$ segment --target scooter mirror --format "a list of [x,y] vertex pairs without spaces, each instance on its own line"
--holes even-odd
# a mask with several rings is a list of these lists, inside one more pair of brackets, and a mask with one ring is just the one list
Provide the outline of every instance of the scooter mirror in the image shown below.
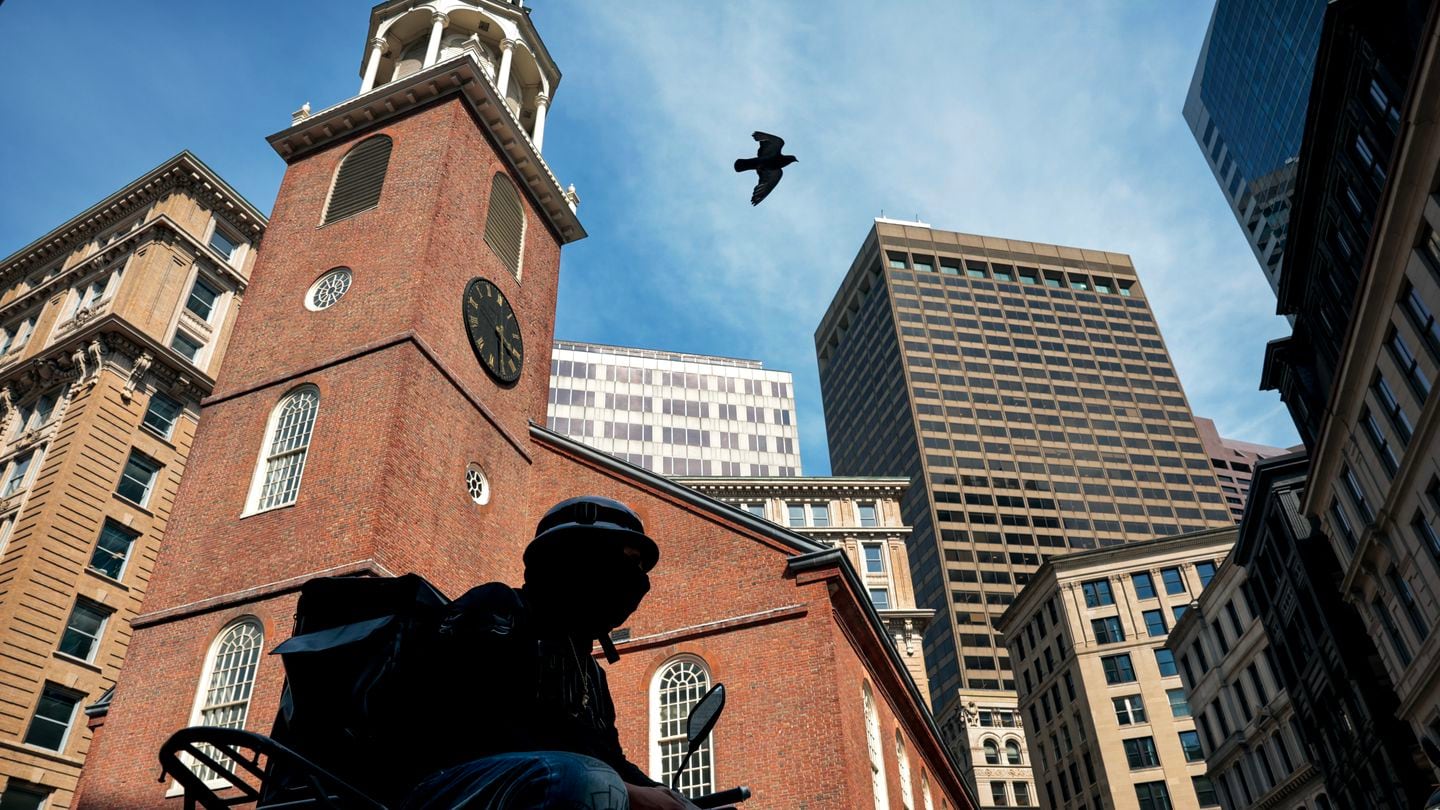
[[689,746],[696,746],[709,735],[716,723],[725,705],[725,688],[723,684],[716,684],[693,707],[687,721],[687,737]]
[[710,733],[717,721],[724,707],[725,699],[725,688],[723,684],[715,684],[692,708],[687,721],[687,750],[678,767],[672,777],[671,788],[677,790],[681,776],[685,771],[690,759],[701,743]]

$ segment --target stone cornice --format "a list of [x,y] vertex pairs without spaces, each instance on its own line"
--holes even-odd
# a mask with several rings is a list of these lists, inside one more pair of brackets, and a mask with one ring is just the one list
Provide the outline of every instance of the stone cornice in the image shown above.
[[247,280],[208,245],[203,244],[168,216],[162,214],[146,222],[134,231],[32,289],[0,309],[0,319],[9,317],[10,312],[24,311],[38,302],[46,300],[58,289],[72,285],[79,279],[93,272],[118,269],[135,253],[151,242],[157,241],[169,245],[179,244],[193,260],[203,257],[207,260],[206,268],[228,279],[240,295],[247,288]]
[[319,112],[266,139],[288,164],[358,131],[369,129],[450,95],[462,97],[485,128],[530,195],[551,230],[563,245],[584,238],[587,234],[570,205],[562,187],[515,116],[472,50],[467,50],[458,55]]
[[45,235],[0,261],[0,286],[9,286],[19,277],[46,263],[69,253],[104,229],[120,221],[174,189],[183,188],[241,232],[252,243],[260,241],[269,220],[188,150],[183,151]]

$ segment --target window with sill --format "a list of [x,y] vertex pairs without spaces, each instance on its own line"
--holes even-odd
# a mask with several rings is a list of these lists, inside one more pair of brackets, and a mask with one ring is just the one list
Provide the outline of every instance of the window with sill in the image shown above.
[[132,450],[117,486],[116,494],[142,507],[146,507],[161,466],[159,463],[136,450]]
[[157,392],[152,395],[141,423],[161,437],[168,440],[172,437],[175,425],[182,410],[180,403],[165,395]]
[[885,573],[883,546],[879,544],[868,544],[862,544],[862,549],[864,560],[864,569],[866,573],[881,574]]
[[297,499],[318,407],[319,396],[318,389],[311,385],[304,385],[284,396],[274,409],[263,445],[263,454],[252,485],[249,511],[261,511],[294,503]]
[[51,789],[38,785],[23,783],[16,779],[11,778],[0,797],[0,810],[43,810],[51,793]]
[[215,310],[216,303],[221,294],[218,288],[201,276],[197,276],[190,290],[186,304],[186,309],[202,321],[208,323]]
[[216,222],[209,241],[209,246],[213,249],[228,262],[234,262],[238,255],[243,241],[218,222]]
[[[708,690],[711,682],[710,673],[703,661],[686,655],[662,667],[656,676],[652,688],[652,703],[654,707],[652,756],[658,767],[657,779],[667,784],[671,782],[686,750],[685,721],[693,707]],[[687,796],[694,797],[714,790],[712,748],[708,739],[695,751],[680,778],[678,789]]]
[[[202,689],[192,713],[192,724],[234,729],[244,729],[264,641],[260,622],[252,617],[246,617],[230,624],[220,632],[207,655],[202,676]],[[193,770],[204,779],[214,778],[215,774],[198,762],[193,764]],[[229,764],[212,749],[208,754],[223,766]]]
[[111,611],[97,604],[84,599],[78,599],[73,608],[58,646],[59,652],[87,662],[93,661],[106,624]]
[[0,497],[9,497],[20,491],[24,486],[30,470],[35,459],[36,451],[31,450],[19,455],[11,462],[4,486],[0,493]]
[[203,346],[202,342],[182,332],[177,331],[171,342],[171,348],[187,360],[195,362]]
[[139,537],[138,533],[108,518],[103,525],[89,564],[90,568],[114,580],[121,580],[135,540]]
[[1147,722],[1142,697],[1138,694],[1112,698],[1118,725],[1127,725]]
[[77,706],[83,698],[82,694],[54,683],[46,682],[31,719],[24,740],[26,744],[58,752],[64,751],[73,724]]

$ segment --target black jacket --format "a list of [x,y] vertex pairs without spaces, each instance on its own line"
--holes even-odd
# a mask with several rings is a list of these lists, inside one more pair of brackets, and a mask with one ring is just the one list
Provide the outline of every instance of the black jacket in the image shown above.
[[[416,733],[402,735],[415,744],[406,753],[406,771],[417,779],[437,770],[484,756],[509,752],[555,750],[586,754],[609,764],[626,783],[645,786],[658,784],[625,758],[615,726],[615,713],[604,672],[591,655],[591,641],[539,637],[522,593],[500,582],[475,587],[449,605],[424,658],[423,672],[416,673],[429,687],[428,697],[419,704],[430,707],[409,717]],[[433,700],[443,694],[449,700]]]

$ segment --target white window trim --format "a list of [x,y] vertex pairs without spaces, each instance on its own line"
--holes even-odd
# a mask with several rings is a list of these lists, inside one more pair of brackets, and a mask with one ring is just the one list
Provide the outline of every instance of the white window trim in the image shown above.
[[911,783],[911,775],[908,754],[901,732],[897,727],[895,734],[897,757],[897,769],[901,793],[901,803],[903,810],[914,810],[915,806],[914,797],[914,789]]
[[[199,725],[202,717],[205,696],[213,673],[220,643],[232,629],[239,625],[247,623],[254,624],[259,630],[262,654],[256,660],[254,682],[258,682],[261,663],[265,657],[263,653],[265,640],[264,624],[259,617],[252,614],[247,614],[230,620],[216,633],[207,647],[200,678],[198,679],[187,726]],[[170,787],[165,794],[166,798],[183,795],[183,786],[176,780],[172,779]],[[230,783],[223,778],[204,780],[207,787],[222,787]],[[248,727],[250,705],[255,697],[253,684],[251,695],[246,705],[245,723]],[[194,767],[194,758],[182,754],[183,764],[187,767]]]
[[867,760],[871,773],[874,798],[876,810],[890,810],[887,781],[888,777],[885,771],[884,756],[884,741],[881,734],[878,710],[874,695],[868,680],[862,680],[862,702],[866,730]]
[[[241,518],[290,507],[297,503],[299,494],[303,486],[304,469],[308,466],[310,449],[313,444],[316,426],[318,422],[319,394],[318,388],[313,384],[307,383],[292,388],[279,398],[271,411],[252,473],[251,483]],[[314,390],[317,398],[317,403],[311,429],[311,438],[305,449],[305,461],[301,466],[297,484],[295,500],[267,507],[263,509],[257,507],[264,482],[266,462],[284,405],[293,396],[307,389]]]
[[61,641],[69,630],[76,611],[83,604],[89,609],[96,613],[101,615],[100,624],[93,639],[92,645],[88,655],[84,657],[76,656],[59,650],[59,643],[57,643],[56,653],[62,656],[87,663],[93,663],[99,651],[111,618],[114,614],[114,610],[103,604],[82,596],[77,598],[67,619],[66,623],[61,635]]
[[[55,681],[46,680],[41,682],[42,687],[36,698],[20,740],[23,747],[28,749],[42,751],[64,756],[69,744],[76,725],[76,717],[86,698],[85,693]],[[53,685],[66,692],[78,696],[74,705],[58,748],[53,749],[25,741],[38,714],[40,700],[44,697],[45,690],[47,685]]]
[[[717,682],[711,668],[705,660],[698,655],[687,653],[682,653],[665,660],[653,673],[648,689],[649,707],[647,735],[649,739],[649,776],[656,781],[663,781],[664,777],[659,735],[660,719],[659,689],[662,676],[669,669],[679,663],[691,663],[701,668],[707,677],[708,688],[713,688]],[[713,730],[708,740],[710,760],[711,783],[710,788],[712,792],[717,789],[715,782],[715,767],[717,762],[715,734]]]
[[[212,274],[201,270],[198,261],[195,270],[191,275],[186,289],[185,298],[181,305],[182,310],[197,320],[213,327],[219,321],[223,320],[224,314],[232,294],[227,286]],[[187,306],[196,285],[202,283],[216,291],[216,296],[212,305],[209,317],[202,318]]]
[[[165,467],[153,458],[133,447],[131,453],[127,455],[125,464],[121,467],[120,476],[113,491],[114,495],[124,502],[133,504],[139,508],[148,510],[149,499],[152,497],[161,472]],[[125,479],[125,473],[130,461],[138,454],[142,459],[147,459],[156,465],[152,478],[147,487],[142,501],[134,501],[119,492],[120,488]]]
[[[210,226],[206,231],[204,237],[205,246],[223,258],[225,263],[233,267],[242,267],[250,246],[247,240],[233,229],[219,222],[219,217],[212,216]],[[235,243],[236,247],[233,253],[229,256],[223,256],[211,243],[217,230],[227,239]]]

